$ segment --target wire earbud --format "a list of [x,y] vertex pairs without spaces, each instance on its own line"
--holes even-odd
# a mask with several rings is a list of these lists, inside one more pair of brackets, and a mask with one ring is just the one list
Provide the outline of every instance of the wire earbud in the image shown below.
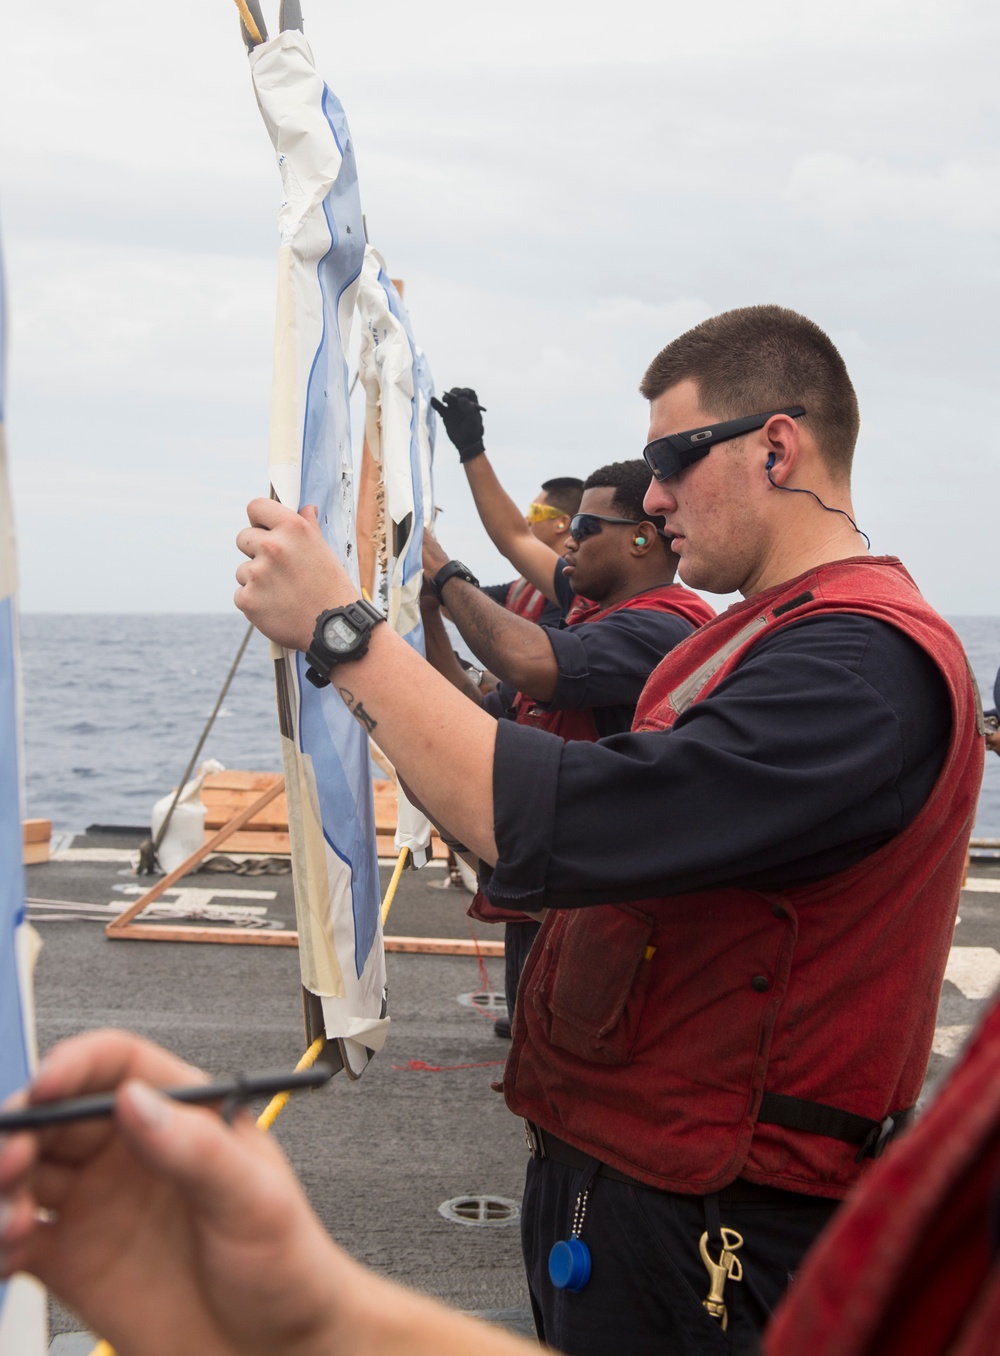
[[775,453],[770,453],[766,465],[766,471],[767,477],[772,487],[788,492],[806,494],[812,497],[825,511],[839,514],[847,519],[854,531],[863,537],[869,550],[871,549],[871,543],[867,534],[859,528],[853,518],[844,510],[826,505],[815,492],[806,489],[776,484],[771,474],[771,470],[775,460]]

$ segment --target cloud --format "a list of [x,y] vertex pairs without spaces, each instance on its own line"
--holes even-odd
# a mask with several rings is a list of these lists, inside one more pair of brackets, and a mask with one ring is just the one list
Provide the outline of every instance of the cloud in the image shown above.
[[913,224],[929,221],[957,231],[995,231],[1000,225],[1000,156],[955,160],[936,168],[905,169],[882,160],[829,152],[809,154],[798,159],[792,169],[784,197],[797,213],[837,228],[867,226],[877,222]]
[[113,402],[125,393],[174,400],[224,400],[237,398],[238,392],[269,387],[272,356],[274,263],[144,247],[62,241],[31,244],[22,241],[8,255],[17,325],[12,336],[12,380],[18,390],[66,396],[101,394]]
[[[677,332],[723,308],[773,299],[812,314],[842,345],[861,397],[866,426],[859,461],[858,510],[881,544],[932,556],[935,597],[954,610],[995,609],[987,440],[956,441],[953,432],[992,408],[997,346],[998,86],[992,69],[1000,12],[985,0],[842,0],[836,7],[781,0],[679,7],[647,0],[619,0],[614,9],[523,0],[489,11],[452,0],[384,0],[379,9],[304,0],[308,40],[350,117],[370,235],[406,288],[415,329],[440,385],[471,382],[486,393],[489,444],[504,482],[526,504],[544,471],[586,469],[639,450],[647,414],[635,388],[650,357]],[[233,533],[245,499],[262,487],[270,384],[278,175],[256,108],[232,3],[175,0],[166,34],[161,12],[144,5],[94,6],[47,0],[44,27],[25,4],[6,17],[0,104],[0,180],[10,312],[9,430],[26,606],[96,609],[228,607]],[[438,474],[447,545],[488,579],[504,576],[476,521],[462,471],[442,438]],[[945,522],[962,542],[962,554],[937,548]]]

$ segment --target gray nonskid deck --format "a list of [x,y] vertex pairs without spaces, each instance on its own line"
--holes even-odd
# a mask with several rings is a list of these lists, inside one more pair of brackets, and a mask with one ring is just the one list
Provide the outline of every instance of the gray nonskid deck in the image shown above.
[[[520,1201],[525,1157],[523,1129],[489,1085],[499,1077],[508,1044],[494,1037],[492,1022],[458,999],[481,988],[477,958],[391,954],[387,958],[391,1027],[387,1046],[357,1083],[340,1074],[326,1091],[293,1099],[273,1129],[300,1176],[316,1211],[332,1235],[368,1266],[456,1305],[531,1331],[517,1226],[481,1228],[447,1222],[437,1206],[459,1194],[483,1193]],[[106,940],[101,923],[50,920],[37,923],[44,943],[35,978],[40,1049],[68,1035],[105,1024],[124,1027],[161,1042],[189,1060],[218,1073],[294,1065],[304,1049],[297,951],[292,948]],[[387,928],[388,933],[470,938],[466,892],[434,888],[445,876],[440,868],[404,873]],[[74,861],[28,868],[28,897],[102,904],[121,897],[112,886],[137,883],[125,864]],[[294,927],[291,878],[197,874],[182,885],[276,891],[267,916]],[[52,1302],[53,1353],[75,1356],[76,1349],[65,1344],[81,1326],[77,1317]],[[503,989],[502,960],[486,961],[491,988]],[[435,1073],[408,1069],[409,1060],[435,1066],[484,1065]],[[104,835],[73,846],[110,846]],[[383,891],[391,872],[381,869]]]
[[[391,1027],[387,1046],[357,1083],[340,1074],[324,1092],[294,1099],[273,1130],[305,1184],[310,1200],[329,1232],[362,1261],[386,1275],[524,1332],[532,1331],[516,1226],[480,1228],[448,1222],[437,1211],[442,1202],[468,1192],[520,1201],[525,1155],[522,1128],[489,1085],[499,1077],[507,1045],[494,1036],[492,1021],[458,1000],[482,986],[477,958],[389,953],[387,957]],[[37,924],[44,943],[35,979],[41,1049],[68,1034],[110,1024],[145,1034],[216,1073],[294,1065],[304,1049],[297,952],[290,948],[107,940],[100,922],[55,920],[50,916]],[[981,888],[990,879],[1000,888],[1000,867],[980,866],[963,896],[927,1086],[944,1073],[1000,977],[1000,892]],[[443,871],[404,872],[387,928],[389,934],[470,938],[464,891],[439,889]],[[28,897],[124,907],[135,897],[113,887],[149,884],[128,874],[128,863],[74,859],[28,868]],[[240,891],[273,892],[273,899],[249,899],[282,927],[294,926],[291,877],[200,874],[181,881],[181,887],[226,891],[219,904],[238,903]],[[53,1356],[90,1352],[77,1317],[52,1302]],[[135,847],[135,839],[75,838],[73,848]],[[502,961],[485,961],[491,989],[502,989]],[[442,1068],[441,1073],[412,1069],[410,1061]],[[480,937],[499,935],[477,923]],[[391,871],[381,869],[383,891]]]

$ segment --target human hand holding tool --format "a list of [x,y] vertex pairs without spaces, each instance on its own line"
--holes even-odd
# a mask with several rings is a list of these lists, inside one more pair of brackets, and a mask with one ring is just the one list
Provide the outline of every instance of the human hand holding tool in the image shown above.
[[[158,1047],[122,1031],[89,1033],[60,1044],[47,1056],[23,1105],[114,1093],[114,1116],[68,1123],[0,1139],[0,1278],[24,1270],[36,1276],[111,1344],[119,1356],[157,1356],[180,1351],[206,1356],[362,1356],[462,1356],[473,1348],[486,1356],[512,1356],[530,1349],[508,1334],[491,1329],[372,1274],[348,1257],[326,1234],[277,1144],[242,1114],[229,1126],[216,1113],[170,1100],[156,1089],[177,1087],[203,1075]],[[193,1090],[206,1097],[212,1089],[206,1080]]]
[[432,406],[442,418],[449,438],[458,450],[461,462],[465,463],[485,452],[483,437],[484,429],[482,414],[486,410],[478,401],[478,396],[473,388],[454,388],[444,393],[443,400],[433,397],[431,402]]
[[[333,1070],[325,1064],[317,1064],[310,1068],[299,1071],[281,1071],[242,1075],[222,1083],[207,1083],[194,1086],[161,1089],[162,1096],[191,1106],[221,1102],[223,1119],[231,1123],[233,1114],[239,1107],[256,1098],[323,1086],[333,1075]],[[0,1134],[39,1130],[72,1122],[113,1116],[115,1108],[115,1095],[109,1093],[44,1102],[0,1113]]]
[[4,1276],[21,1269],[34,1274],[112,1344],[120,1356],[171,1349],[222,1356],[280,1352],[308,1356],[331,1350],[315,1339],[337,1315],[338,1295],[352,1288],[355,1265],[334,1247],[310,1209],[278,1145],[241,1114],[230,1127],[214,1112],[169,1100],[155,1089],[196,1085],[193,1095],[210,1095],[211,1086],[201,1073],[151,1044],[121,1032],[101,1032],[66,1041],[49,1053],[19,1110],[106,1093],[114,1097],[114,1116],[68,1122],[36,1132],[5,1135],[0,1148],[0,1261]]

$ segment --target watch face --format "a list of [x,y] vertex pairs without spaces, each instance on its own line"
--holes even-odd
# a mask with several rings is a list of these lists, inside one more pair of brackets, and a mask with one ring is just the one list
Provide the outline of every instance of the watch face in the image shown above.
[[357,642],[359,637],[359,632],[347,619],[341,616],[328,618],[323,626],[322,634],[323,642],[331,652],[343,654],[349,652]]

